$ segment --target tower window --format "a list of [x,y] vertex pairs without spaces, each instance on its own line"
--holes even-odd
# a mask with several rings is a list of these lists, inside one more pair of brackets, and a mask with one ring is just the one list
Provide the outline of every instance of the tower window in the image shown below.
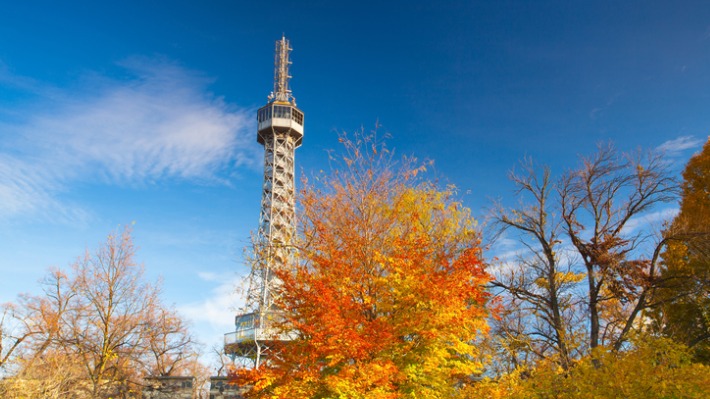
[[258,122],[263,122],[268,120],[272,118],[279,118],[290,119],[302,125],[304,120],[304,114],[297,109],[286,106],[280,106],[276,105],[270,107],[259,109],[257,116]]
[[292,118],[293,120],[302,125],[303,125],[303,121],[304,117],[303,113],[295,109],[293,111]]
[[263,108],[259,110],[258,111],[258,122],[263,122],[271,118],[271,107],[267,107],[269,108]]
[[283,118],[290,119],[291,117],[291,109],[290,107],[282,106],[275,106],[273,107],[274,111],[274,118]]

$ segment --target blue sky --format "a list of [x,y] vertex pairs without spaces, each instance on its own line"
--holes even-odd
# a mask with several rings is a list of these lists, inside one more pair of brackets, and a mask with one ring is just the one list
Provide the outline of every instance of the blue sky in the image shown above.
[[459,186],[465,203],[481,216],[493,198],[509,199],[513,190],[505,175],[524,155],[551,166],[558,173],[575,165],[577,155],[591,153],[597,142],[611,140],[622,150],[664,148],[677,171],[710,135],[710,3],[703,1],[489,1],[269,2],[223,1],[103,2],[7,1],[0,16],[0,302],[14,299],[20,292],[37,292],[37,282],[50,266],[66,267],[87,248],[94,249],[116,226],[134,223],[134,236],[149,279],[162,277],[164,297],[191,319],[200,338],[211,345],[232,328],[235,283],[243,272],[242,251],[258,223],[263,149],[256,143],[255,112],[272,89],[274,41],[285,34],[292,43],[292,90],[306,116],[304,144],[297,152],[297,168],[307,174],[327,167],[326,149],[337,148],[337,132],[372,129],[378,120],[396,152],[435,160],[434,175]]

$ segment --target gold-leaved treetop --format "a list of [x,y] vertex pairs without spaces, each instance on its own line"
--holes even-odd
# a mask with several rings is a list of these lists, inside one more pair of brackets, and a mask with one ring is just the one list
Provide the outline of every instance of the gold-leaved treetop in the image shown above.
[[656,331],[688,346],[692,350],[695,360],[710,366],[710,138],[701,151],[690,159],[683,173],[682,195],[679,213],[667,229],[666,235],[673,237],[663,254],[663,265],[660,288],[657,290],[655,299],[658,303],[654,313]]

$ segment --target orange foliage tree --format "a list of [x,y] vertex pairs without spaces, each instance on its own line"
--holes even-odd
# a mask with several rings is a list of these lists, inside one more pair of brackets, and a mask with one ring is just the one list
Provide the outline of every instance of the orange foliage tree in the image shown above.
[[697,361],[710,365],[710,167],[710,137],[702,150],[690,159],[683,172],[682,194],[679,213],[667,228],[665,234],[670,237],[668,245],[662,255],[663,263],[661,271],[659,288],[655,293],[654,299],[657,305],[653,312],[654,330],[674,340],[690,347]]
[[442,189],[416,176],[426,168],[410,158],[395,164],[390,152],[372,136],[356,136],[352,141],[343,136],[344,156],[333,160],[342,167],[327,175],[322,173],[312,182],[305,181],[300,200],[300,217],[297,260],[291,268],[275,271],[283,283],[278,305],[287,314],[283,328],[295,335],[295,339],[277,350],[264,365],[254,370],[236,370],[235,381],[250,387],[247,397],[291,398],[449,398],[483,368],[483,359],[476,346],[477,340],[487,329],[487,295],[484,286],[489,279],[483,267],[479,236],[469,210],[456,200],[453,186]]
[[43,293],[36,295],[22,295],[17,303],[2,305],[4,317],[11,317],[15,328],[11,330],[6,327],[1,338],[13,346],[4,350],[0,342],[1,359],[10,363],[6,378],[0,379],[0,398],[95,398],[116,397],[129,398],[140,397],[144,377],[173,376],[194,372],[197,355],[197,348],[186,323],[175,310],[164,305],[160,297],[160,287],[145,280],[142,266],[135,259],[135,248],[129,226],[122,230],[112,235],[93,253],[88,252],[74,263],[70,271],[52,269],[41,283]]

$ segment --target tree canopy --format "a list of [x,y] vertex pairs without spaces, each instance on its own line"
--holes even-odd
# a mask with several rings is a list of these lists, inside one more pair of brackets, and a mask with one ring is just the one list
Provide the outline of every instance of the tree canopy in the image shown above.
[[682,195],[680,203],[680,210],[667,230],[667,235],[673,237],[663,254],[663,267],[661,275],[661,284],[655,296],[659,308],[655,314],[657,329],[667,336],[690,347],[698,360],[710,365],[710,139],[704,146],[701,152],[691,158],[683,173]]
[[[480,229],[454,188],[425,178],[431,163],[405,157],[398,160],[375,135],[356,134],[353,138],[341,136],[342,150],[330,154],[332,170],[304,179],[299,194],[298,235],[286,251],[294,255],[285,266],[270,269],[275,275],[274,307],[270,312],[276,328],[263,330],[291,340],[274,339],[258,369],[229,369],[230,379],[242,386],[246,398],[541,398],[652,397],[704,398],[710,388],[710,203],[710,141],[686,164],[681,185],[668,169],[668,162],[658,153],[621,153],[606,144],[559,178],[527,159],[511,176],[519,205],[494,207],[492,232],[517,240],[515,256],[484,262]],[[135,254],[130,227],[110,235],[99,248],[80,257],[68,269],[52,268],[40,282],[41,293],[20,295],[16,301],[0,305],[0,397],[87,398],[138,397],[149,378],[193,374],[198,368],[196,347],[185,320],[160,300],[160,285],[146,281]],[[672,221],[659,227],[643,223],[643,218],[680,198],[680,210]],[[254,240],[254,262],[266,262],[272,246],[262,240]],[[220,373],[228,361],[218,347]]]
[[633,224],[660,204],[671,202],[676,198],[677,184],[660,154],[652,152],[622,153],[609,144],[599,146],[596,152],[580,159],[580,165],[557,179],[552,178],[549,169],[536,167],[529,159],[522,164],[522,171],[511,175],[520,205],[509,209],[499,206],[493,211],[498,233],[511,233],[523,245],[517,257],[504,267],[499,266],[492,284],[507,306],[495,325],[501,351],[512,368],[532,366],[539,360],[554,361],[564,369],[570,368],[573,360],[588,354],[598,346],[609,346],[619,351],[636,327],[644,311],[651,307],[651,294],[658,285],[660,250],[667,244],[665,239],[652,244],[655,231],[646,228],[634,229]]
[[188,372],[196,359],[195,343],[184,320],[176,312],[162,303],[159,294],[159,286],[145,281],[142,266],[135,261],[135,251],[129,227],[109,237],[93,254],[88,252],[74,263],[70,270],[52,269],[41,282],[43,292],[38,295],[22,295],[16,303],[4,304],[3,343],[8,343],[2,358],[7,369],[14,371],[14,377],[0,383],[0,392],[5,398],[24,397],[67,398],[140,397],[144,377],[165,376]]
[[475,341],[487,330],[487,294],[484,286],[488,279],[481,256],[480,239],[469,210],[457,201],[454,187],[441,188],[419,177],[426,167],[409,158],[395,163],[392,154],[372,136],[357,136],[351,141],[343,136],[344,155],[333,158],[343,166],[329,174],[320,174],[313,182],[305,181],[301,194],[297,261],[292,266],[276,272],[284,284],[278,305],[286,314],[282,328],[296,333],[296,338],[285,345],[265,364],[254,370],[236,370],[236,381],[252,386],[247,396],[277,398],[382,398],[449,397],[473,376],[482,372],[484,363]]

